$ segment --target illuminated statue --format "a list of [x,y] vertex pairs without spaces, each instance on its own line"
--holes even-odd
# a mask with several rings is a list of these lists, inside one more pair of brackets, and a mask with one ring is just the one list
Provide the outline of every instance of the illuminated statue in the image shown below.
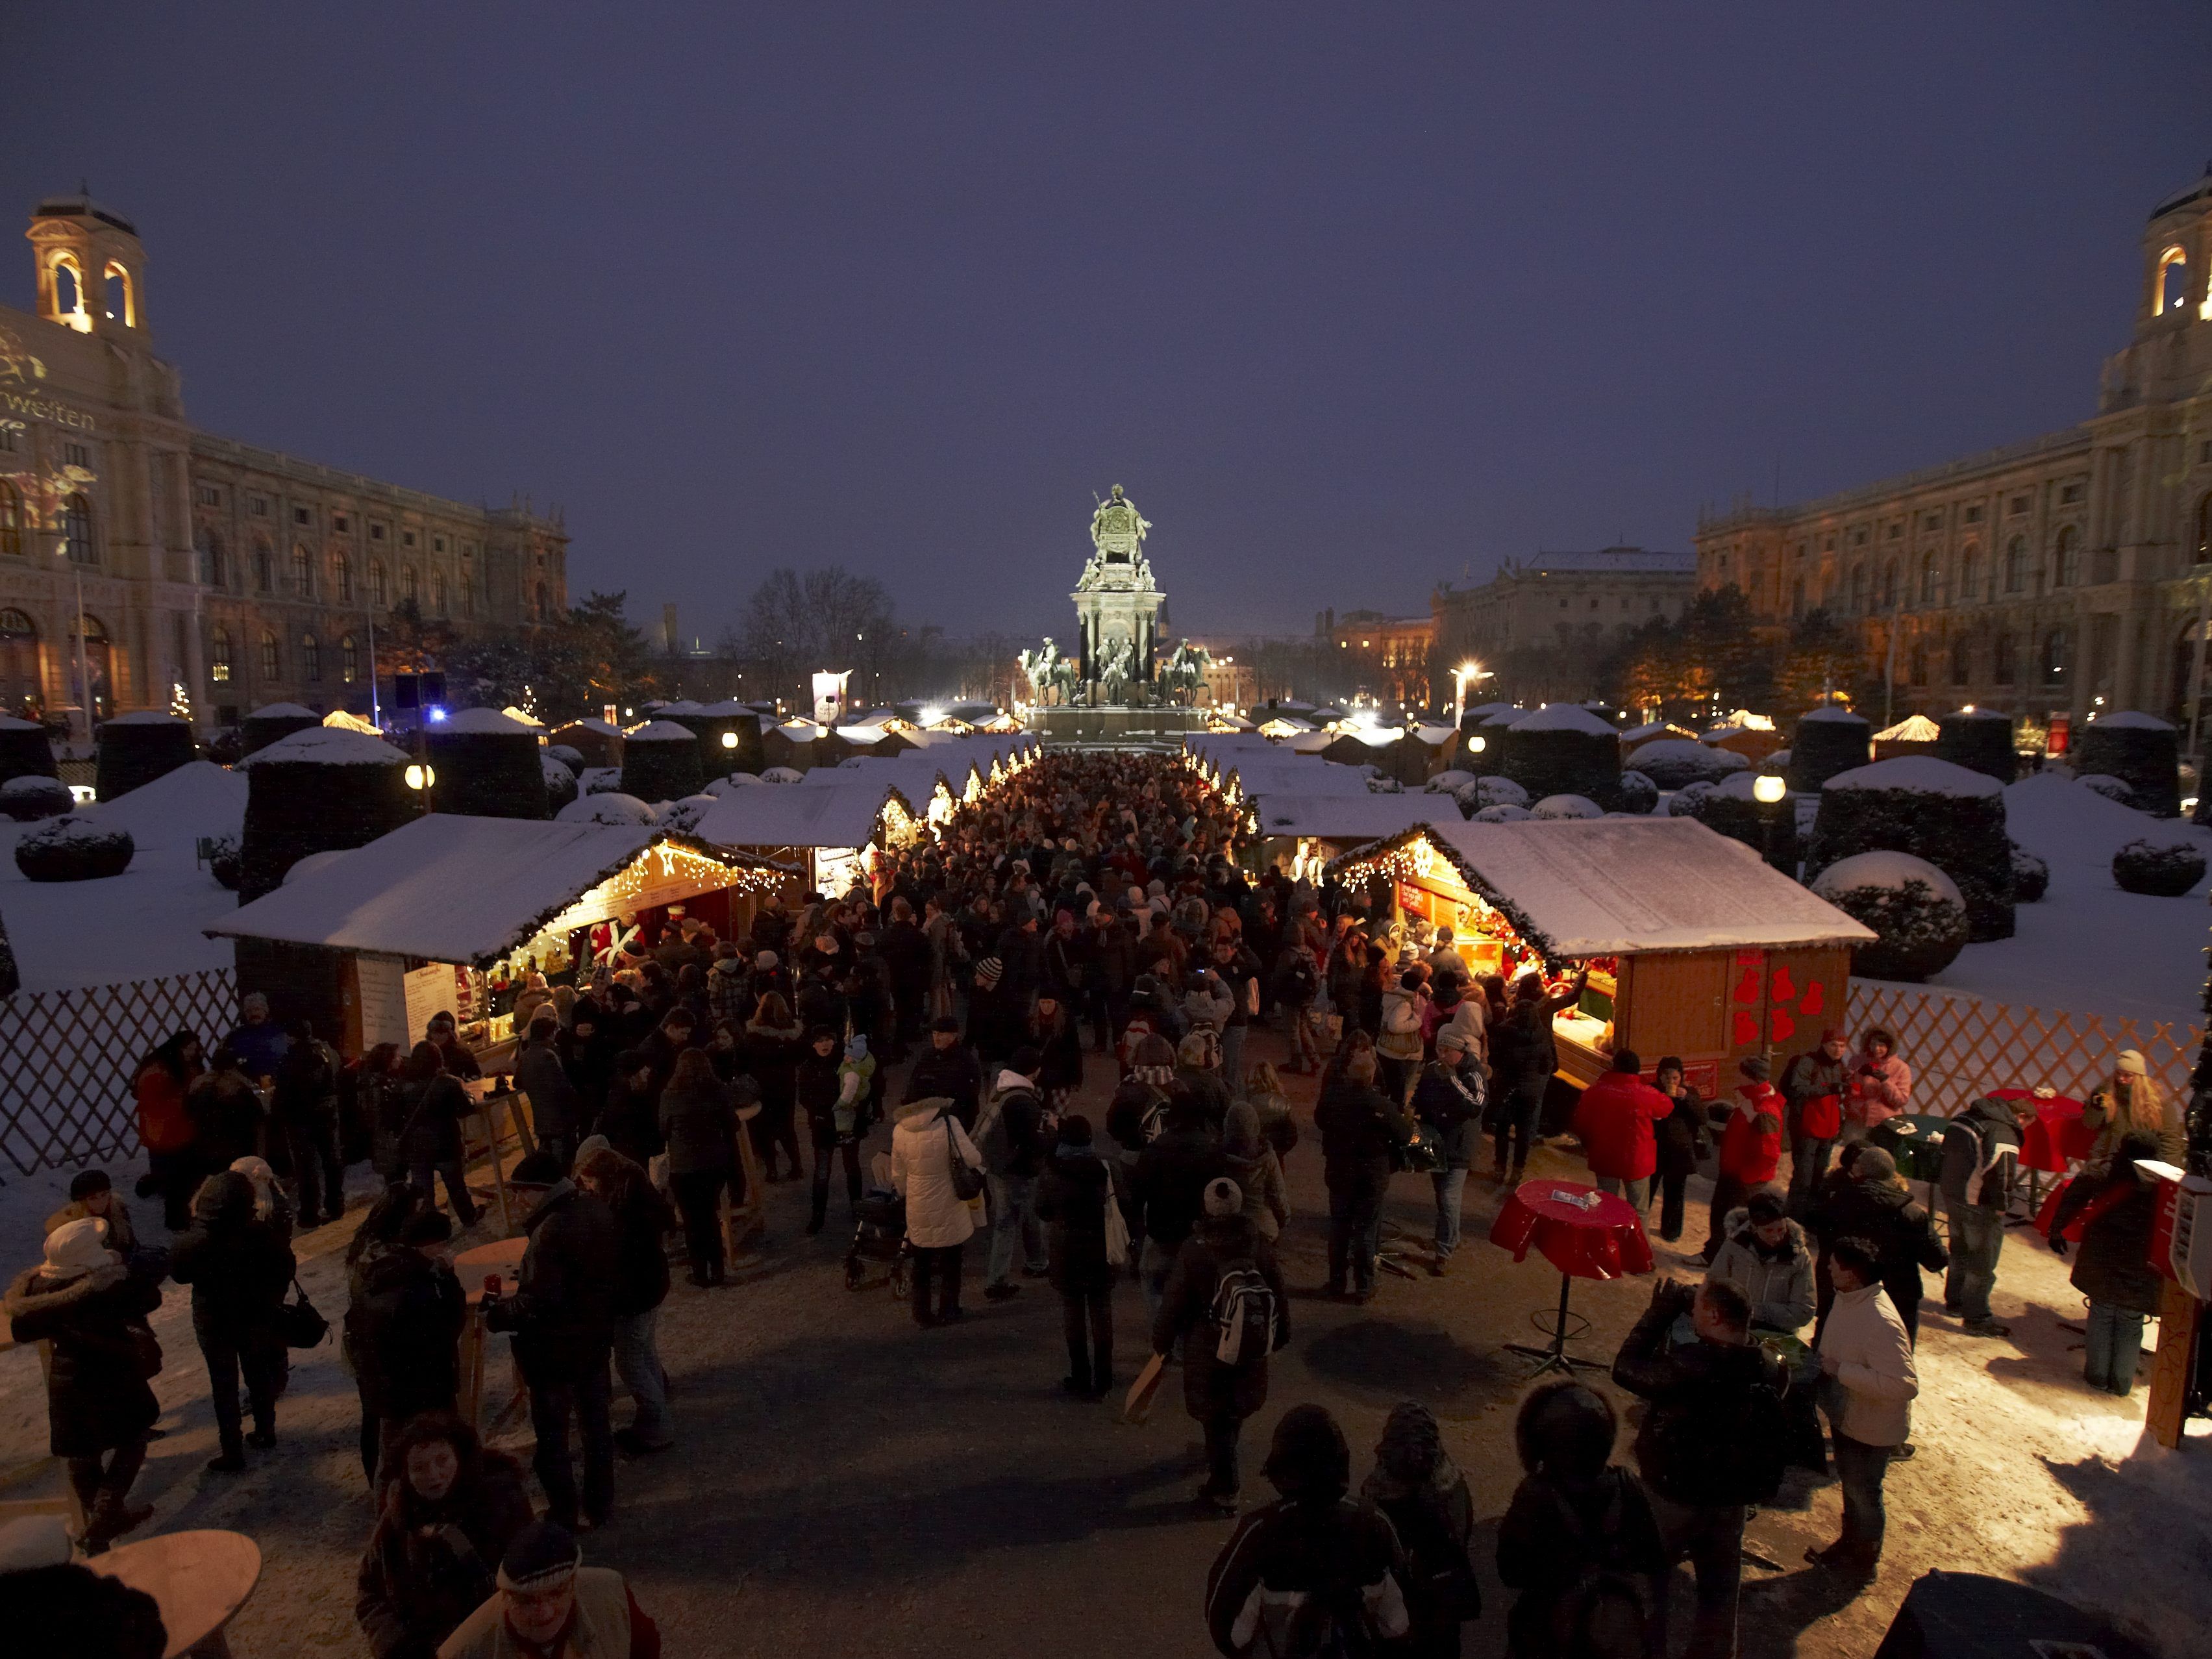
[[1097,503],[1090,531],[1094,550],[1072,595],[1081,624],[1076,667],[1079,683],[1097,687],[1107,703],[1120,704],[1157,676],[1155,647],[1164,597],[1157,588],[1143,546],[1151,526],[1116,483],[1107,499]]

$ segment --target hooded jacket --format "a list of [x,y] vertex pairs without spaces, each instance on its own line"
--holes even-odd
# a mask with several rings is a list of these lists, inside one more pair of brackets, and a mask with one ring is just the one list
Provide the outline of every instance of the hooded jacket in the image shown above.
[[1780,1098],[1765,1083],[1749,1082],[1740,1085],[1723,1132],[1718,1162],[1721,1173],[1751,1187],[1771,1181],[1779,1164],[1781,1149]]
[[2070,1183],[2060,1199],[2051,1231],[2061,1234],[2077,1215],[2088,1212],[2069,1279],[2092,1302],[2149,1316],[2160,1312],[2163,1292],[2163,1276],[2148,1261],[2157,1205],[2157,1185],[2139,1176],[2132,1159],[2119,1158],[2102,1179],[2085,1174]]
[[1878,1060],[1863,1049],[1852,1061],[1843,1114],[1850,1121],[1872,1128],[1892,1116],[1910,1109],[1912,1078],[1910,1066],[1893,1053]]
[[464,1426],[453,1443],[459,1468],[446,1497],[434,1504],[421,1498],[405,1483],[404,1468],[385,1470],[374,1528],[357,1568],[355,1614],[376,1659],[426,1659],[495,1589],[496,1569],[509,1544],[533,1519],[522,1470],[511,1457],[483,1448]]
[[238,1342],[272,1339],[276,1313],[295,1272],[295,1256],[270,1224],[255,1218],[253,1187],[244,1176],[227,1171],[211,1178],[193,1200],[194,1224],[177,1238],[172,1251],[171,1275],[177,1282],[191,1285],[194,1322],[210,1324],[217,1334]]
[[18,1275],[7,1290],[3,1306],[17,1343],[46,1340],[52,1345],[46,1379],[51,1452],[60,1458],[89,1456],[137,1441],[155,1421],[160,1408],[140,1366],[138,1333],[161,1299],[158,1284],[118,1262],[64,1279],[36,1267]]
[[1975,1100],[1945,1127],[1939,1185],[1947,1204],[2002,1211],[2007,1206],[2021,1140],[2019,1121],[2009,1103],[1986,1097]]
[[1290,1334],[1288,1297],[1273,1250],[1260,1236],[1249,1218],[1242,1213],[1203,1218],[1180,1248],[1165,1286],[1152,1333],[1154,1353],[1172,1353],[1187,1334],[1192,1339],[1182,1347],[1186,1407],[1192,1417],[1202,1421],[1220,1411],[1243,1419],[1257,1412],[1267,1398],[1267,1355],[1246,1355],[1231,1366],[1218,1359],[1212,1309],[1221,1277],[1231,1267],[1249,1261],[1273,1291],[1275,1302],[1273,1352],[1287,1345]]
[[1583,1141],[1589,1166],[1595,1176],[1622,1181],[1648,1180],[1657,1167],[1657,1144],[1653,1125],[1674,1113],[1675,1101],[1632,1073],[1610,1070],[1585,1089],[1574,1115],[1573,1127]]
[[996,1079],[994,1099],[983,1113],[980,1146],[989,1172],[1002,1178],[1029,1179],[1039,1174],[1048,1148],[1043,1137],[1043,1105],[1031,1080],[1010,1068],[1004,1068]]
[[523,1225],[529,1240],[519,1274],[519,1289],[494,1307],[488,1322],[491,1329],[512,1331],[514,1353],[526,1380],[534,1384],[567,1383],[605,1364],[612,1339],[621,1255],[620,1234],[612,1213],[605,1204],[565,1179],[552,1186]]
[[1788,1127],[1794,1135],[1810,1139],[1832,1139],[1840,1133],[1842,1102],[1846,1091],[1845,1061],[1841,1059],[1832,1060],[1818,1047],[1792,1058],[1784,1067],[1778,1085],[1788,1110]]
[[1936,1236],[1929,1211],[1913,1198],[1905,1182],[1893,1178],[1877,1182],[1854,1180],[1848,1172],[1838,1170],[1819,1189],[1808,1219],[1808,1228],[1821,1246],[1817,1282],[1825,1286],[1826,1250],[1836,1239],[1862,1237],[1875,1246],[1883,1285],[1900,1313],[1917,1305],[1922,1295],[1921,1270],[1941,1271],[1948,1267],[1948,1252]]
[[453,1268],[403,1244],[373,1247],[352,1267],[350,1300],[343,1321],[343,1348],[354,1372],[365,1413],[384,1418],[404,1419],[425,1410],[452,1407],[459,1390],[458,1342],[465,1320],[465,1296]]
[[1742,1291],[1750,1303],[1753,1325],[1773,1330],[1795,1332],[1812,1319],[1815,1310],[1814,1261],[1804,1230],[1796,1221],[1786,1221],[1787,1237],[1781,1246],[1766,1246],[1758,1237],[1747,1210],[1740,1207],[1729,1212],[1724,1222],[1725,1242],[1715,1255],[1706,1278],[1728,1280]]
[[1119,1271],[1108,1261],[1106,1253],[1106,1206],[1119,1201],[1111,1168],[1091,1147],[1064,1146],[1055,1147],[1037,1188],[1036,1214],[1047,1224],[1050,1283],[1063,1295],[1109,1293]]
[[1175,1121],[1142,1149],[1131,1182],[1136,1203],[1143,1209],[1145,1237],[1168,1251],[1180,1248],[1204,1213],[1204,1189],[1208,1182],[1226,1173],[1226,1159],[1219,1144],[1205,1127],[1187,1121]]
[[516,1050],[513,1064],[514,1085],[528,1097],[535,1130],[541,1138],[580,1137],[584,1128],[582,1101],[554,1042],[526,1040]]

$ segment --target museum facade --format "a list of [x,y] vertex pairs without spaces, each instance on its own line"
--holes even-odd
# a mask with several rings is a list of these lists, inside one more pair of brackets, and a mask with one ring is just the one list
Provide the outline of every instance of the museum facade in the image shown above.
[[1807,502],[1772,508],[1745,505],[1701,520],[1695,539],[1700,587],[1740,586],[1761,621],[1779,627],[1821,607],[1861,633],[1871,678],[1893,680],[1896,713],[1936,713],[1967,703],[2075,726],[2100,709],[2137,708],[2188,722],[2212,586],[2212,167],[2204,177],[2153,210],[2143,240],[2132,341],[2105,362],[2096,415],[2063,431]]
[[557,514],[470,506],[198,431],[185,416],[179,371],[155,355],[148,317],[143,249],[130,222],[80,195],[41,202],[29,223],[37,283],[35,314],[0,306],[0,713],[52,716],[83,706],[87,678],[94,716],[186,703],[204,730],[274,701],[366,714],[370,706],[375,635],[409,599],[424,619],[453,630],[535,625],[565,611],[567,533]]

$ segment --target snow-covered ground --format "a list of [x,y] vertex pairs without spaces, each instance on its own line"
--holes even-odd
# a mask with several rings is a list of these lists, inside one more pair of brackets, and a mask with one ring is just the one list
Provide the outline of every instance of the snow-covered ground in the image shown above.
[[2212,860],[2212,832],[2180,819],[2156,819],[2108,799],[2074,780],[2041,773],[2017,782],[2004,790],[2009,833],[2021,845],[2045,860],[2051,869],[2049,891],[2041,901],[2016,907],[2016,933],[2009,939],[1969,945],[1952,966],[1929,981],[1934,987],[2053,1012],[2193,1024],[2199,1020],[2209,931],[2204,883],[2182,898],[2160,898],[2123,892],[2113,881],[2110,863],[2118,848],[2136,839],[2195,843]]

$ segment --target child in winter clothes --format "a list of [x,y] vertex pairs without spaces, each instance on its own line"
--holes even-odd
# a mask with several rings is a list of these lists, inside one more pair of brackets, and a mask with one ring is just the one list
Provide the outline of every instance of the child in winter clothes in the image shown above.
[[1708,1267],[1726,1240],[1726,1219],[1754,1188],[1771,1182],[1780,1164],[1782,1101],[1768,1080],[1771,1068],[1764,1057],[1752,1056],[1739,1062],[1744,1081],[1737,1087],[1735,1102],[1723,1132],[1718,1173],[1710,1212],[1708,1237],[1701,1254]]

